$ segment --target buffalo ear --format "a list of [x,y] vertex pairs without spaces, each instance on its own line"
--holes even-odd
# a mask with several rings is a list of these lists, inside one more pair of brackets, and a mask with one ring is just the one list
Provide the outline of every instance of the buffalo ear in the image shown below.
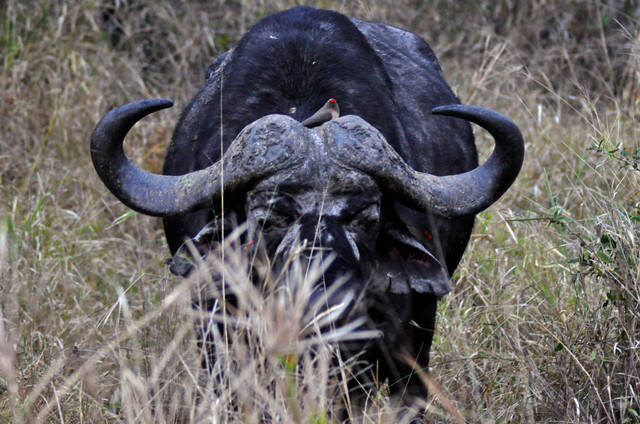
[[196,251],[202,261],[212,249],[214,245],[218,243],[219,235],[219,227],[216,219],[208,223],[196,236],[191,239],[187,239],[171,258],[166,261],[169,266],[170,272],[177,276],[188,277],[196,267],[196,262],[192,256]]
[[[217,248],[222,240],[229,231],[238,227],[238,220],[235,212],[227,212],[224,217],[224,226],[222,218],[216,217],[203,226],[201,230],[196,235],[190,239],[186,239],[171,258],[167,259],[166,263],[169,267],[170,272],[177,276],[188,277],[196,267],[197,262],[206,258],[209,253]],[[199,255],[199,260],[194,259],[194,254]]]
[[408,293],[412,291],[432,294],[438,297],[443,296],[451,291],[448,274],[444,263],[431,253],[407,227],[398,218],[386,221],[382,228],[376,249],[377,259],[377,266],[374,279],[376,286],[394,293]]
[[175,275],[186,278],[195,268],[193,263],[191,259],[185,255],[181,254],[182,252],[179,251],[174,255],[171,258],[167,259],[166,263],[169,267],[170,272]]

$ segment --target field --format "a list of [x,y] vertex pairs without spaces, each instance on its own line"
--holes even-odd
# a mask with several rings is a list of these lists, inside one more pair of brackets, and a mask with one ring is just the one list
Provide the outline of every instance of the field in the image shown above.
[[[363,412],[353,405],[338,377],[349,373],[349,363],[338,366],[331,359],[338,339],[368,336],[352,328],[337,328],[321,337],[309,327],[301,328],[305,311],[273,294],[264,300],[243,278],[244,260],[232,243],[224,264],[216,264],[244,294],[243,320],[233,323],[239,333],[214,335],[228,347],[216,369],[224,373],[213,379],[201,371],[188,293],[195,283],[172,276],[164,262],[168,257],[160,220],[132,213],[108,192],[97,177],[90,160],[89,140],[93,127],[109,108],[141,98],[172,98],[177,106],[144,119],[127,138],[126,151],[137,165],[158,173],[179,113],[202,84],[208,63],[219,53],[229,49],[259,18],[300,3],[293,1],[84,0],[75,2],[6,0],[0,4],[0,419],[1,423],[276,422],[325,423],[347,421],[365,423],[408,422],[412,414],[381,394],[370,398]],[[441,300],[428,384],[432,394],[422,407],[425,422],[554,422],[615,423],[640,422],[640,6],[637,1],[595,0],[477,2],[448,0],[316,1],[304,3],[406,28],[422,36],[435,50],[447,79],[463,103],[483,106],[506,114],[520,126],[526,141],[526,160],[517,182],[500,201],[478,216],[471,242],[452,282],[455,291]],[[477,143],[484,159],[494,146],[488,134],[476,130]],[[311,328],[327,324],[319,317]]]

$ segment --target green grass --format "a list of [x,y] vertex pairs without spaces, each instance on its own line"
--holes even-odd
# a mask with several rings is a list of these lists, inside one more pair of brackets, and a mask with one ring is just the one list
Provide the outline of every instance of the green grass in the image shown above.
[[[0,413],[0,422],[198,422],[203,421],[254,422],[279,416],[282,422],[337,423],[339,408],[354,422],[397,422],[408,416],[382,394],[371,398],[363,412],[351,404],[338,377],[351,371],[350,364],[334,365],[335,342],[317,335],[317,322],[307,328],[305,341],[296,336],[312,318],[282,319],[298,304],[275,291],[265,298],[242,282],[243,256],[228,252],[225,268],[242,294],[245,320],[232,323],[237,332],[213,335],[228,354],[217,365],[222,380],[212,379],[201,371],[188,295],[199,279],[184,282],[170,275],[164,261],[168,254],[159,220],[131,213],[103,187],[91,165],[88,146],[91,130],[108,108],[134,100],[153,97],[173,98],[177,106],[142,120],[127,139],[127,152],[137,164],[157,173],[180,111],[202,84],[206,67],[215,55],[231,47],[256,20],[297,2],[280,0],[248,2],[162,1],[82,2],[8,1],[0,4]],[[574,0],[563,2],[420,2],[403,0],[371,2],[314,1],[310,4],[406,28],[423,36],[435,49],[447,79],[464,103],[481,105],[505,113],[519,125],[525,137],[527,151],[522,174],[500,202],[478,216],[473,236],[453,282],[455,291],[441,300],[428,382],[432,393],[425,416],[429,422],[456,422],[460,415],[470,422],[640,422],[640,112],[638,6],[633,2]],[[489,136],[477,130],[477,143],[484,159],[492,147]],[[337,331],[333,338],[356,337],[352,331]]]

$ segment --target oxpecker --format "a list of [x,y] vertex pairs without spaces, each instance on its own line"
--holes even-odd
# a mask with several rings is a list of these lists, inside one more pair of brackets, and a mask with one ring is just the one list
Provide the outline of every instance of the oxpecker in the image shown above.
[[304,120],[301,124],[307,127],[311,128],[319,126],[328,121],[338,118],[340,114],[340,110],[337,102],[333,97],[327,101],[323,107],[310,117]]

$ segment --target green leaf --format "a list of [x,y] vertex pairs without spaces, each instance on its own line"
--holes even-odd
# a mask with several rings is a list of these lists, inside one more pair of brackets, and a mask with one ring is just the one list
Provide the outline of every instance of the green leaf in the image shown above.
[[126,213],[115,219],[111,225],[107,228],[107,230],[110,229],[115,226],[118,225],[123,222],[135,213],[133,212],[135,211],[131,210]]

